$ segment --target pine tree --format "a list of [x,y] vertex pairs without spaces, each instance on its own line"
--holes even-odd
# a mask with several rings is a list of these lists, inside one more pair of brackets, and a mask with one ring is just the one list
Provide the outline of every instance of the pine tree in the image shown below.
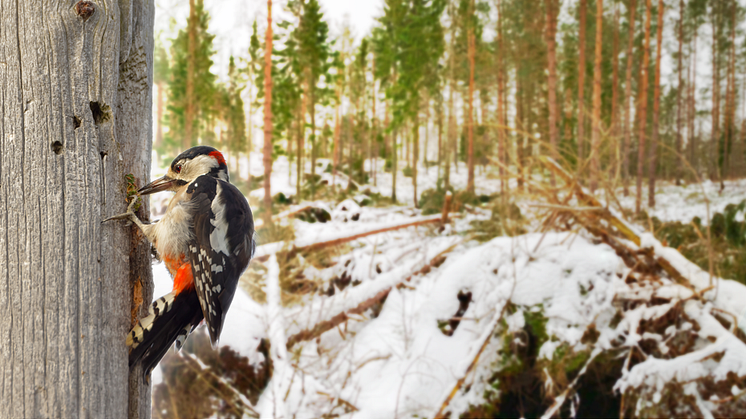
[[214,53],[212,45],[214,36],[208,33],[209,16],[204,9],[202,1],[198,0],[192,9],[190,5],[190,17],[186,29],[180,31],[172,43],[171,54],[173,61],[168,89],[169,93],[167,109],[169,131],[165,139],[172,147],[186,149],[196,144],[197,138],[206,127],[206,123],[212,113],[216,89],[215,84],[216,76],[210,72],[213,62],[211,57]]
[[253,21],[248,52],[249,57],[247,61],[245,70],[248,81],[248,115],[247,119],[248,125],[247,145],[246,149],[248,164],[247,185],[247,189],[251,189],[251,153],[253,150],[253,121],[255,101],[256,94],[254,90],[256,85],[262,85],[257,82],[261,72],[261,62],[260,51],[261,47],[258,35],[257,20]]
[[677,63],[678,82],[677,89],[677,106],[676,135],[675,150],[676,154],[675,177],[675,183],[677,187],[681,184],[682,168],[683,163],[682,154],[682,100],[684,88],[683,81],[683,48],[684,4],[684,0],[680,0],[679,5],[679,17],[677,35],[678,46]]
[[270,225],[272,216],[271,209],[272,204],[271,189],[272,155],[272,137],[273,131],[272,116],[272,49],[273,45],[272,24],[272,0],[267,0],[267,26],[265,40],[264,65],[264,91],[265,95],[264,104],[264,137],[263,154],[264,176],[264,223],[266,226]]
[[[394,117],[392,123],[395,128],[402,127],[406,121],[412,123],[411,131],[416,146],[419,129],[419,117],[422,93],[427,84],[427,72],[435,67],[444,50],[443,32],[440,22],[440,17],[445,6],[445,0],[385,0],[384,16],[378,19],[383,28],[374,35],[374,48],[378,53],[376,62],[381,64],[376,73],[396,80],[387,87],[386,96],[392,101]],[[415,188],[415,205],[417,205],[416,174],[412,178]],[[417,172],[417,168],[413,166],[413,174]]]
[[244,113],[244,103],[241,94],[243,87],[239,77],[239,73],[236,67],[235,61],[233,56],[229,57],[228,85],[226,91],[227,107],[227,111],[224,115],[227,128],[228,142],[231,153],[235,159],[234,170],[238,171],[238,157],[241,150],[245,150],[247,147],[246,127]]
[[163,131],[165,104],[167,84],[170,77],[170,67],[169,58],[166,50],[157,39],[154,55],[153,73],[154,77],[154,83],[157,89],[156,110],[156,138],[153,147],[156,152],[157,159],[156,164],[160,164],[160,155],[164,153],[164,136]]
[[579,42],[578,49],[579,53],[578,64],[578,91],[577,134],[577,145],[578,173],[580,173],[584,165],[583,161],[584,157],[584,130],[585,122],[584,118],[585,108],[585,96],[584,92],[586,67],[585,60],[586,38],[586,18],[587,0],[580,0],[579,7]]
[[[557,159],[558,135],[558,128],[557,124],[558,118],[557,91],[556,35],[557,23],[557,15],[559,11],[557,6],[558,0],[546,0],[547,15],[546,20],[547,54],[548,81],[547,88],[548,94],[549,134],[550,150],[549,155]],[[554,177],[552,177],[552,183],[554,183]]]
[[640,87],[638,95],[638,101],[639,105],[638,114],[638,154],[637,169],[635,210],[639,214],[641,210],[643,167],[644,168],[646,145],[646,128],[647,114],[649,67],[650,43],[651,17],[651,0],[646,0],[645,37],[643,51],[643,62],[640,71]]
[[338,49],[332,53],[332,69],[334,73],[333,77],[336,95],[335,104],[335,125],[333,135],[332,167],[333,179],[333,189],[336,190],[336,177],[340,164],[342,152],[341,136],[342,134],[342,122],[343,116],[340,115],[341,107],[346,90],[347,83],[346,70],[346,63],[347,58],[351,53],[353,40],[351,27],[349,21],[345,21],[340,38],[337,41]]
[[[324,86],[331,85],[331,78],[329,74],[331,53],[328,36],[328,25],[323,19],[318,0],[297,0],[301,11],[299,24],[293,34],[297,47],[298,60],[305,88],[304,95],[307,100],[306,105],[310,119],[311,129],[309,140],[311,144],[312,175],[315,175],[317,144],[316,133],[317,129],[315,120],[317,103],[333,92]],[[303,159],[303,147],[298,148],[298,166],[301,172],[299,178],[302,183]]]
[[633,55],[635,28],[636,19],[635,15],[637,7],[636,0],[630,0],[628,8],[629,12],[628,27],[629,25],[628,37],[627,60],[625,74],[624,122],[624,135],[621,146],[622,164],[623,194],[629,196],[629,179],[630,175],[629,166],[629,149],[631,142],[631,136],[633,128],[631,120],[632,83]]
[[473,128],[474,108],[473,104],[474,88],[474,79],[476,47],[474,22],[475,18],[475,13],[474,0],[468,0],[468,10],[465,21],[467,28],[467,56],[469,67],[468,92],[468,110],[467,119],[468,141],[468,157],[467,162],[468,170],[467,191],[474,193],[475,188],[474,183],[474,138]]
[[664,7],[663,0],[658,0],[658,11],[656,42],[657,46],[654,79],[653,110],[653,122],[650,148],[648,177],[649,181],[648,202],[648,206],[652,209],[655,205],[655,185],[657,165],[657,150],[659,138],[660,99],[660,69],[662,50],[662,38]]
[[[612,54],[612,93],[610,119],[610,136],[614,141],[618,141],[618,106],[619,100],[618,96],[619,84],[619,19],[620,15],[617,1],[614,1],[613,49]],[[617,159],[617,172],[619,169],[619,162]]]
[[714,180],[718,178],[719,166],[717,149],[720,141],[720,64],[720,38],[722,29],[721,26],[721,9],[720,5],[723,0],[713,0],[711,8],[712,34],[712,64],[713,68],[712,75],[712,122],[710,147],[709,172],[710,179]]
[[594,72],[592,107],[592,130],[590,154],[590,185],[591,192],[595,190],[597,186],[599,174],[599,162],[601,126],[601,72],[602,50],[603,0],[596,0],[596,25],[595,30],[596,34],[595,47]]

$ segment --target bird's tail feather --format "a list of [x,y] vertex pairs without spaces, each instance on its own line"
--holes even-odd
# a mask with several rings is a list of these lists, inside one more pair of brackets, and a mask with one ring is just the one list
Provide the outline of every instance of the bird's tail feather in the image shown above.
[[175,341],[179,350],[189,334],[203,318],[196,292],[190,290],[176,294],[172,292],[156,300],[150,308],[149,315],[139,320],[127,336],[127,344],[131,349],[129,357],[129,363],[130,367],[141,360],[143,368],[145,380]]

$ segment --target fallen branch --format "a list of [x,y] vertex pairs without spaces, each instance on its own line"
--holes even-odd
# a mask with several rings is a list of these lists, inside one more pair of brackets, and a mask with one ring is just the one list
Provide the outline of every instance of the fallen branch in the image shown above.
[[[406,228],[429,224],[440,223],[442,219],[441,214],[434,214],[436,215],[426,216],[419,220],[390,226],[360,233],[348,236],[301,246],[295,247],[294,250],[301,250],[305,251],[318,250],[326,247],[335,246],[359,239],[365,237]],[[458,217],[458,213],[452,215],[453,218]]]
[[616,228],[622,234],[628,239],[632,241],[640,247],[641,242],[640,237],[632,230],[628,224],[614,215],[606,208],[593,196],[585,193],[581,185],[576,181],[574,177],[563,168],[555,161],[549,157],[545,156],[538,156],[539,160],[551,171],[561,178],[570,186],[578,200],[591,207],[602,208],[599,212],[600,216],[605,219]]
[[[305,211],[317,207],[313,204],[306,204],[308,205],[303,205],[295,209],[285,211],[273,216],[274,220],[291,217]],[[263,227],[263,220],[258,218],[255,222],[255,228]]]
[[584,365],[572,382],[570,383],[560,396],[557,397],[554,402],[541,417],[541,419],[548,419],[556,416],[558,411],[564,403],[567,398],[568,394],[573,390],[580,378],[584,375],[588,368],[591,363],[600,352],[601,351],[594,351]]
[[[362,302],[356,307],[340,313],[328,320],[317,323],[313,328],[303,330],[289,337],[286,346],[289,351],[296,343],[313,339],[349,320],[351,315],[360,315],[370,308],[384,300],[388,296],[393,286],[381,291],[374,296]],[[410,281],[412,277],[427,273],[444,259],[444,255],[451,252],[461,242],[459,241],[438,254],[426,265],[402,279],[397,285]]]
[[454,387],[442,404],[439,410],[434,416],[435,419],[446,418],[445,411],[448,407],[450,403],[463,385],[466,379],[476,366],[484,350],[492,339],[494,334],[498,327],[511,300],[507,300],[503,306],[499,314],[493,321],[493,323],[489,329],[489,332],[483,340],[482,344],[463,375],[458,379]]
[[628,266],[637,265],[632,260],[635,254],[642,254],[647,258],[646,263],[650,268],[663,270],[676,282],[694,291],[690,281],[681,274],[671,263],[661,256],[656,256],[651,248],[642,248],[637,252],[633,251],[607,233],[598,223],[596,218],[601,218],[617,229],[623,237],[641,247],[642,243],[641,237],[624,221],[620,219],[607,208],[603,207],[595,197],[586,193],[576,180],[555,161],[547,156],[540,156],[539,160],[551,171],[564,180],[572,189],[577,199],[590,207],[599,208],[591,214],[587,211],[583,214],[572,209],[568,210],[588,231],[597,236],[612,247]]
[[[422,217],[415,221],[410,221],[385,227],[353,234],[354,235],[340,237],[329,240],[318,242],[313,242],[308,244],[294,245],[290,251],[312,251],[322,249],[327,247],[336,246],[362,238],[369,236],[411,227],[439,223],[443,220],[441,213],[428,216]],[[276,242],[267,244],[257,247],[254,259],[261,262],[267,261],[270,255],[281,250],[283,246],[283,242]],[[450,218],[456,218],[461,215],[457,213],[450,214]]]

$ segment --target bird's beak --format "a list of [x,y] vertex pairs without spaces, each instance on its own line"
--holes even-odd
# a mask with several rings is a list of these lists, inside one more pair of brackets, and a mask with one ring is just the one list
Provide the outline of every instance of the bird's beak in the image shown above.
[[175,180],[166,175],[155,180],[148,184],[142,187],[138,192],[139,195],[147,195],[155,193],[162,191],[169,190],[174,184]]

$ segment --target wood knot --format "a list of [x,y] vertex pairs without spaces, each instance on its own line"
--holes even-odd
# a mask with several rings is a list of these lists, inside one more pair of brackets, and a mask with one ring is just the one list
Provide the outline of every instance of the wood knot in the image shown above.
[[82,21],[87,21],[90,17],[95,11],[95,5],[93,2],[81,0],[75,4],[75,12],[84,20]]

